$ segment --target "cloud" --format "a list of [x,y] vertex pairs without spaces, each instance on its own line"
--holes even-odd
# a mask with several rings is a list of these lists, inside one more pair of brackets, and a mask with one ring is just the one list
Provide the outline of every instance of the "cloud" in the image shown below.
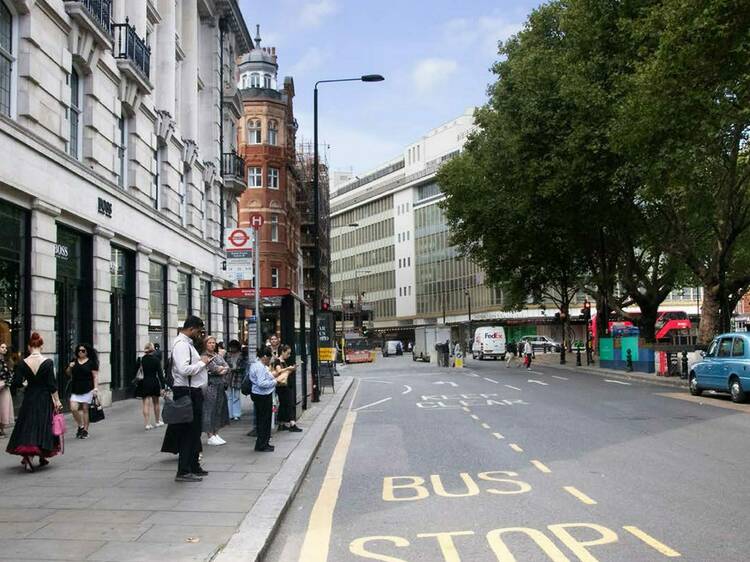
[[308,48],[296,62],[290,66],[287,73],[292,76],[296,76],[303,75],[314,69],[319,68],[328,57],[329,53],[316,46]]
[[513,21],[501,16],[481,16],[476,18],[458,18],[452,19],[445,23],[442,29],[444,41],[450,44],[463,49],[479,49],[482,54],[496,55],[498,41],[505,41],[523,28],[523,21]]
[[301,9],[299,15],[300,23],[305,26],[316,27],[320,26],[325,17],[335,14],[337,10],[337,6],[333,0],[319,0],[306,3]]
[[427,58],[418,62],[412,73],[412,80],[417,90],[422,93],[428,92],[434,88],[456,71],[458,65],[454,60],[439,58]]

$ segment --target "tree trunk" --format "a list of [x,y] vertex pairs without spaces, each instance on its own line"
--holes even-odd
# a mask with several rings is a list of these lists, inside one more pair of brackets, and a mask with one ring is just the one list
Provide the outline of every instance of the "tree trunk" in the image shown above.
[[656,337],[655,324],[658,314],[658,304],[654,305],[650,301],[638,302],[641,313],[640,317],[638,321],[638,326],[640,330],[640,337],[644,339],[647,343],[656,343]]
[[703,290],[704,297],[701,308],[701,315],[698,336],[698,344],[707,346],[712,340],[721,330],[721,305],[719,296],[720,288],[718,284],[704,285]]
[[597,296],[596,303],[597,308],[596,313],[596,324],[595,328],[597,333],[597,337],[608,337],[608,332],[610,315],[609,312],[609,301],[606,295],[601,293]]

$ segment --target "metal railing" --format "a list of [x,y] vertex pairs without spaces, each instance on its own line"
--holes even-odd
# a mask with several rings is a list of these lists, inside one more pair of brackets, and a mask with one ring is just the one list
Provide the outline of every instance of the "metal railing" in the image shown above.
[[234,151],[222,154],[222,169],[224,177],[233,176],[243,178],[244,176],[244,159]]
[[64,0],[67,2],[81,4],[96,23],[111,37],[113,35],[111,15],[112,11],[112,0]]
[[118,23],[112,24],[115,41],[113,52],[115,59],[129,59],[148,81],[150,75],[150,47],[147,46],[144,40],[137,35],[135,27],[129,24],[127,17],[124,24]]

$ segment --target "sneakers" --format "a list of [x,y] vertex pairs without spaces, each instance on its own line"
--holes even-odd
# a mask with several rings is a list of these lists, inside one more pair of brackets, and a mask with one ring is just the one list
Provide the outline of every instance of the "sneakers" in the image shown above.
[[81,438],[81,435],[83,431],[83,427],[78,427],[76,435],[76,438]]
[[80,428],[80,435],[77,437],[80,439],[86,439],[90,436],[89,435],[88,431],[82,428]]
[[290,432],[302,432],[303,430],[297,426],[295,426],[297,425],[287,426],[286,430]]
[[210,445],[214,446],[218,446],[222,445],[226,443],[226,441],[224,440],[216,434],[215,434],[207,440],[207,444]]
[[165,425],[163,421],[159,420],[154,426],[155,427],[160,427]]
[[271,445],[268,445],[262,448],[255,448],[255,451],[262,452],[273,452],[275,449],[275,447]]
[[199,469],[193,470],[192,474],[196,475],[201,477],[206,476],[210,473],[201,467],[197,468]]
[[148,424],[144,426],[146,431],[151,430],[154,426],[150,425],[152,424]]
[[175,482],[201,482],[204,478],[191,473],[185,474],[177,474],[175,478]]

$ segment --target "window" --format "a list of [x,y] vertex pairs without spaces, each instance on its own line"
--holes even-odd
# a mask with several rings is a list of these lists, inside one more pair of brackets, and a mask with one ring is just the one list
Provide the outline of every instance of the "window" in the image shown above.
[[728,357],[731,355],[732,343],[732,338],[723,338],[720,342],[719,350],[718,355],[720,357]]
[[183,272],[178,272],[177,287],[177,294],[178,298],[177,307],[178,323],[181,327],[185,320],[192,312],[191,300],[192,294],[192,278],[190,274]]
[[279,216],[275,214],[272,214],[270,223],[271,235],[271,241],[275,242],[279,242]]
[[198,315],[204,322],[208,333],[211,334],[211,283],[207,280],[201,280],[200,283],[201,288],[200,293],[200,298]]
[[250,76],[250,87],[253,88],[259,88],[260,86],[260,75],[257,73],[252,73]]
[[261,132],[262,132],[260,120],[252,120],[252,119],[248,121],[248,144],[261,144]]
[[241,82],[241,88],[245,89],[249,87],[249,75],[247,74],[243,74]]
[[161,147],[157,147],[153,152],[153,164],[154,168],[153,172],[152,191],[151,195],[153,202],[154,208],[158,210],[160,203],[160,177],[162,153],[161,152]]
[[264,74],[263,77],[263,87],[269,89],[272,87],[272,83],[271,76],[270,74]]
[[248,167],[248,187],[253,187],[257,188],[262,187],[262,167]]
[[77,159],[80,159],[80,139],[81,135],[80,124],[80,117],[82,108],[80,80],[78,72],[73,68],[69,76],[70,94],[70,99],[69,120],[70,124],[69,143],[68,149],[71,156]]
[[180,224],[185,227],[187,220],[187,203],[186,188],[184,172],[179,175],[178,197],[179,201],[179,206]]
[[278,145],[278,124],[276,120],[270,120],[268,124],[268,144],[273,145]]
[[204,185],[204,191],[202,195],[202,230],[204,239],[208,239],[208,202],[210,197],[211,189],[210,184],[206,183]]
[[274,189],[279,189],[279,168],[268,168],[268,187]]
[[0,0],[0,113],[10,117],[11,110],[13,67],[15,60],[13,53],[13,20],[11,12],[2,0]]
[[279,286],[279,272],[278,268],[273,267],[275,268],[271,268],[271,284],[272,288],[278,288]]
[[733,357],[744,357],[745,352],[744,351],[744,338],[738,337],[734,339],[732,354]]
[[118,123],[119,135],[118,156],[120,169],[119,173],[118,182],[119,187],[123,189],[127,188],[127,178],[128,140],[128,122],[124,114],[121,114]]

